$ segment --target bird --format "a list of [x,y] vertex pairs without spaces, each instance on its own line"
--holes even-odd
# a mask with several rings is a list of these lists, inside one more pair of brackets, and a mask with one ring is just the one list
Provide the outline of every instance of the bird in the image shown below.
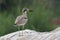
[[[16,20],[15,20],[14,26],[17,26],[19,31],[21,26],[22,26],[22,31],[24,29],[24,26],[27,22],[28,20],[27,14],[28,12],[32,12],[33,11],[25,7],[25,8],[22,9],[22,15],[17,16]],[[23,32],[22,32],[22,35],[23,35]],[[19,35],[19,36],[21,36]],[[19,33],[20,34],[20,33]]]

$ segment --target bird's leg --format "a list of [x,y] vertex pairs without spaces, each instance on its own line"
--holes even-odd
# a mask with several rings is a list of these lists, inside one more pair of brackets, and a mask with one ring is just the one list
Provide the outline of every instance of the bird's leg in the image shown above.
[[22,37],[23,35],[24,26],[24,24],[22,27]]
[[19,35],[18,33],[19,37],[20,35],[20,26],[18,26]]

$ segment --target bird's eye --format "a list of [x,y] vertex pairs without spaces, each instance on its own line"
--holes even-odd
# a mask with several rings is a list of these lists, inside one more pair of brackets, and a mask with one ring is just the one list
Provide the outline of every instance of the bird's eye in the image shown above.
[[26,10],[25,8],[23,12],[27,11],[27,9]]

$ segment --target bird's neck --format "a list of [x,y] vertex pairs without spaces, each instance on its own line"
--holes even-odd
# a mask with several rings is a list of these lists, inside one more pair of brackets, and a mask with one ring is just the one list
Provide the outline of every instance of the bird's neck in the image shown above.
[[27,12],[24,12],[23,15],[26,16],[27,16]]

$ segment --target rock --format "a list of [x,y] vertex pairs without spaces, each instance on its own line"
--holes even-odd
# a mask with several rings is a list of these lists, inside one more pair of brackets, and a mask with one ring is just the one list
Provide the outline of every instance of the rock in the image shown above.
[[[55,32],[55,30],[54,30],[50,32],[37,32],[33,30],[26,29],[26,30],[19,31],[8,34],[4,36],[2,36],[1,35],[0,40],[60,40],[60,31],[58,27]],[[23,31],[23,35],[22,33]],[[19,33],[19,32],[20,32],[21,33]],[[20,34],[20,37],[19,35]]]

